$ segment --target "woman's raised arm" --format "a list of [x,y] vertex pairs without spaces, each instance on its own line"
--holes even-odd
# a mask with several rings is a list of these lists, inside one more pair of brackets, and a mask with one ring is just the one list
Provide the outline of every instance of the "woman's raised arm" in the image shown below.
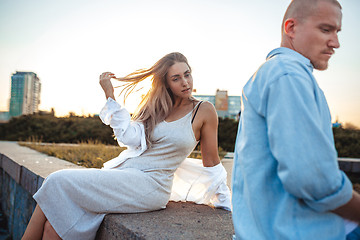
[[135,122],[131,122],[130,115],[126,109],[121,107],[115,100],[114,94],[114,90],[113,86],[111,82],[111,78],[115,78],[114,74],[110,72],[105,72],[100,75],[100,80],[99,82],[106,96],[107,102],[101,111],[99,116],[103,123],[110,126],[113,130],[118,142],[120,146],[126,146],[129,148],[137,148],[141,147],[142,149],[146,148],[144,127],[141,123]]
[[109,72],[105,72],[100,75],[100,78],[99,82],[106,96],[106,99],[110,98],[109,97],[115,100],[114,91],[114,90],[113,86],[111,82],[111,78],[115,78],[115,76],[113,73]]

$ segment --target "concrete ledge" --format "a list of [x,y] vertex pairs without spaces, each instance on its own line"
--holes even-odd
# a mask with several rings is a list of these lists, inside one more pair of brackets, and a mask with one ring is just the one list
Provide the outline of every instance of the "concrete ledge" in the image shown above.
[[123,239],[145,239],[149,240],[166,239],[188,240],[189,239],[231,239],[234,233],[232,223],[231,212],[220,209],[214,209],[208,206],[187,202],[183,203],[179,202],[169,202],[166,209],[162,210],[144,213],[122,214],[110,214],[106,216],[97,234],[96,240],[104,239],[108,240]]
[[[233,234],[233,227],[232,223],[231,212],[220,209],[214,209],[208,206],[191,203],[183,203],[169,202],[166,209],[158,211],[144,213],[122,214],[110,214],[106,216],[99,229],[96,240],[129,239],[231,239]],[[8,142],[0,141],[0,166],[1,200],[3,211],[8,219],[9,231],[14,240],[20,239],[26,228],[28,222],[35,207],[36,203],[32,197],[47,176],[51,173],[58,170],[66,168],[82,168],[78,166],[63,160],[48,156],[28,148],[20,146],[15,142]]]
[[2,166],[1,164],[2,169],[6,169],[6,171],[15,182],[19,184],[20,182],[21,166],[17,164],[17,163],[13,161],[5,155],[3,155],[1,159],[2,159]]
[[360,173],[360,159],[348,158],[338,158],[339,165],[340,169],[344,171],[344,172],[359,173]]
[[0,195],[2,211],[6,216],[8,225],[8,231],[14,240],[21,238],[31,217],[33,211],[36,205],[36,203],[32,196],[41,186],[45,178],[52,172],[66,168],[80,168],[79,166],[57,158],[51,157],[28,148],[19,146],[16,142],[10,142],[0,141],[0,182],[1,190]]
[[[38,190],[39,186],[38,181],[39,183],[39,178],[42,179],[44,179],[43,178],[31,171],[25,167],[22,166],[21,171],[20,185],[32,195]],[[40,181],[42,182],[41,179]]]

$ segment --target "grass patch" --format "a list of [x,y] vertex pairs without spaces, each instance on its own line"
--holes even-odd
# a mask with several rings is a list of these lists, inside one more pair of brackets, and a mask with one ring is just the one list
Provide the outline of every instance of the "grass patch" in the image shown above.
[[[25,142],[19,142],[19,145],[28,147],[42,153],[64,160],[68,161],[77,165],[83,166],[89,168],[102,168],[103,163],[118,156],[127,147],[123,147],[108,145],[106,145],[98,141],[94,141],[90,140],[86,142],[79,142],[76,144],[42,143],[42,141],[38,139],[34,138],[30,138]],[[201,159],[201,151],[193,151],[189,157],[194,158]],[[224,156],[228,153],[219,148],[219,154],[221,160]]]
[[106,145],[96,141],[79,142],[78,144],[52,144],[44,143],[31,139],[31,141],[25,142],[19,142],[19,145],[28,147],[42,153],[62,159],[73,163],[77,165],[83,166],[89,168],[101,168],[104,162],[116,157],[124,150],[126,149],[125,147],[113,146]]
[[[188,156],[189,158],[202,159],[201,151],[195,150]],[[220,160],[227,154],[227,152],[221,149],[223,148],[219,147],[218,150],[218,152]]]

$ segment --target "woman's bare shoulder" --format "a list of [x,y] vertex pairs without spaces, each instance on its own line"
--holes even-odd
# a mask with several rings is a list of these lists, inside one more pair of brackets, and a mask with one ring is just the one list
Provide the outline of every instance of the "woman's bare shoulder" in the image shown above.
[[216,112],[214,105],[210,102],[208,101],[203,101],[200,106],[199,108],[203,109],[201,110],[204,111],[214,111]]
[[208,121],[213,119],[217,119],[217,114],[216,110],[214,106],[211,102],[207,101],[203,101],[199,107],[198,112],[199,115],[203,116],[203,121]]

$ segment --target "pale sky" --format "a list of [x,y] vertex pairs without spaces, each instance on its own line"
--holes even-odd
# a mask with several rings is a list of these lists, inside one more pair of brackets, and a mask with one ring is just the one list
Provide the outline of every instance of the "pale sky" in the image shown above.
[[[0,111],[8,111],[10,92],[11,75],[17,71],[31,71],[36,73],[41,80],[42,86],[40,110],[49,111],[53,107],[57,116],[67,115],[71,111],[79,115],[97,114],[105,103],[105,97],[98,83],[99,75],[105,71],[110,71],[119,76],[123,76],[137,69],[150,67],[165,54],[176,51],[184,53],[193,69],[194,86],[199,94],[215,95],[216,89],[227,90],[229,95],[241,95],[242,87],[264,61],[267,53],[280,45],[280,25],[285,11],[291,0],[216,0],[184,0],[180,1],[162,0],[116,0],[65,0],[59,1],[37,0],[0,0]],[[334,122],[337,117],[341,123],[350,122],[360,127],[360,31],[360,0],[339,0],[343,8],[343,25],[339,37],[341,46],[329,62],[329,69],[321,72],[315,70],[315,77],[326,95]],[[126,104],[130,111],[133,106]],[[139,98],[136,94],[132,102]]]

